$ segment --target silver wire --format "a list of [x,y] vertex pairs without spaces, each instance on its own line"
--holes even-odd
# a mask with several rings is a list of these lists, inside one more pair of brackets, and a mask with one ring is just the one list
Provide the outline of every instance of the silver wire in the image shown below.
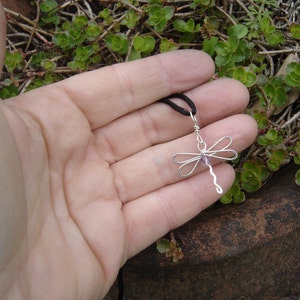
[[[200,128],[199,124],[195,115],[194,116],[190,110],[190,115],[193,122],[194,129],[196,136],[198,153],[194,153],[184,152],[176,153],[173,157],[173,161],[177,164],[179,164],[178,172],[179,176],[183,177],[187,177],[192,175],[200,162],[204,165],[208,167],[210,173],[213,178],[213,182],[215,186],[216,190],[218,194],[222,194],[223,190],[221,186],[217,183],[217,177],[213,170],[210,158],[214,158],[226,160],[234,160],[238,157],[238,153],[234,150],[229,148],[232,143],[232,138],[229,136],[224,136],[215,142],[212,146],[207,149],[207,145],[200,134]],[[218,146],[222,144],[225,140],[225,146],[218,149]],[[192,166],[187,171],[183,170],[188,166]]]

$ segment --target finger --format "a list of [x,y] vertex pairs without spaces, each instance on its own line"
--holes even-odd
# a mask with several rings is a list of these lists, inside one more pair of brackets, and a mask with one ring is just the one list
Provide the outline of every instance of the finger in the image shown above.
[[[167,105],[163,103],[157,103],[136,111],[121,118],[94,132],[96,138],[99,146],[99,152],[108,162],[113,163],[127,157],[141,150],[153,145],[169,141],[179,137],[192,131],[191,119],[176,112]],[[238,81],[230,79],[223,79],[206,83],[187,92],[185,94],[195,101],[198,111],[197,117],[201,127],[236,113],[241,113],[246,108],[249,98],[248,90]]]
[[214,71],[214,65],[212,60],[208,55],[203,52],[194,50],[179,50],[158,55],[135,61],[113,65],[94,71],[81,74],[58,83],[74,101],[89,120],[92,129],[102,126],[130,112],[145,106],[163,97],[176,92],[188,90],[208,80],[212,75]]
[[[198,152],[196,145],[197,143],[195,134],[193,133],[168,143],[154,146],[138,153],[128,158],[118,162],[111,166],[114,174],[116,186],[121,200],[125,202],[135,199],[160,188],[166,185],[170,185],[183,179],[178,174],[178,165],[173,162],[172,158],[175,153],[182,152]],[[235,115],[209,125],[201,130],[201,135],[208,147],[225,135],[232,136],[233,142],[230,148],[239,152],[249,146],[255,140],[257,129],[255,121],[247,115]],[[199,165],[194,173],[202,172],[206,167]],[[212,164],[216,163],[213,160]],[[130,188],[134,186],[134,189]]]
[[[178,227],[197,215],[203,210],[215,202],[219,197],[212,182],[209,172],[205,171],[195,176],[183,181],[164,187],[137,200],[128,203],[123,206],[123,211],[127,227],[128,237],[128,253],[129,257],[133,256],[142,250],[174,228]],[[231,166],[224,164],[220,164],[214,168],[220,184],[226,189],[230,187],[234,179],[234,172]]]

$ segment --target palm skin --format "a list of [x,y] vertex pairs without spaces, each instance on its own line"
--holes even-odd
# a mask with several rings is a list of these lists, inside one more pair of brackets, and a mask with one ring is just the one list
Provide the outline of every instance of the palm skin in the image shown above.
[[[231,135],[234,141],[232,148],[239,151],[250,145],[256,134],[256,125],[252,119],[241,114],[248,102],[248,91],[239,83],[233,80],[223,79],[206,83],[213,74],[213,63],[209,57],[200,51],[182,50],[129,63],[121,64],[82,74],[5,101],[0,107],[0,134],[2,141],[2,161],[6,162],[1,169],[1,191],[8,197],[2,197],[0,218],[3,222],[0,238],[8,242],[1,245],[0,268],[0,295],[7,299],[99,299],[105,295],[115,279],[119,269],[126,261],[172,229],[187,221],[218,199],[211,177],[207,169],[199,167],[195,176],[182,180],[177,173],[177,167],[172,160],[172,155],[179,151],[190,151],[195,145],[191,119],[180,115],[164,104],[153,102],[174,92],[184,92],[195,101],[199,112],[197,117],[202,127],[201,134],[209,145],[225,134]],[[215,161],[214,170],[223,189],[228,189],[234,178],[234,170],[228,165]]]

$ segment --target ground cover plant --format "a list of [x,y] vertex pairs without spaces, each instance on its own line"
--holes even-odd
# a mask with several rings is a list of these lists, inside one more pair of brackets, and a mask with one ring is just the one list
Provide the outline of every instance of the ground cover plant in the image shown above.
[[[0,98],[5,99],[38,87],[55,82],[72,75],[119,62],[137,59],[163,52],[186,48],[204,49],[214,60],[216,67],[215,77],[231,77],[241,81],[249,88],[251,99],[247,112],[256,119],[259,129],[258,138],[252,146],[241,154],[234,164],[236,171],[236,179],[230,190],[220,199],[222,203],[242,203],[246,198],[245,193],[257,191],[269,179],[272,174],[291,161],[300,164],[300,103],[299,99],[300,83],[299,43],[300,39],[300,1],[254,0],[250,1],[232,0],[200,0],[186,1],[182,0],[116,1],[76,0],[64,1],[45,0],[32,2],[35,17],[31,19],[6,8],[9,29],[4,69],[0,83]],[[300,185],[300,170],[295,175],[295,184]]]

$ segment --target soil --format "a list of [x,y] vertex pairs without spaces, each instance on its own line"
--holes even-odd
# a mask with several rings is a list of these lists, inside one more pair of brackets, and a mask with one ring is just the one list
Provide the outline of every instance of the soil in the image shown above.
[[29,0],[2,0],[2,2],[3,6],[7,8],[22,14],[23,15],[27,17],[32,17],[35,11],[35,7],[30,4],[31,1]]

